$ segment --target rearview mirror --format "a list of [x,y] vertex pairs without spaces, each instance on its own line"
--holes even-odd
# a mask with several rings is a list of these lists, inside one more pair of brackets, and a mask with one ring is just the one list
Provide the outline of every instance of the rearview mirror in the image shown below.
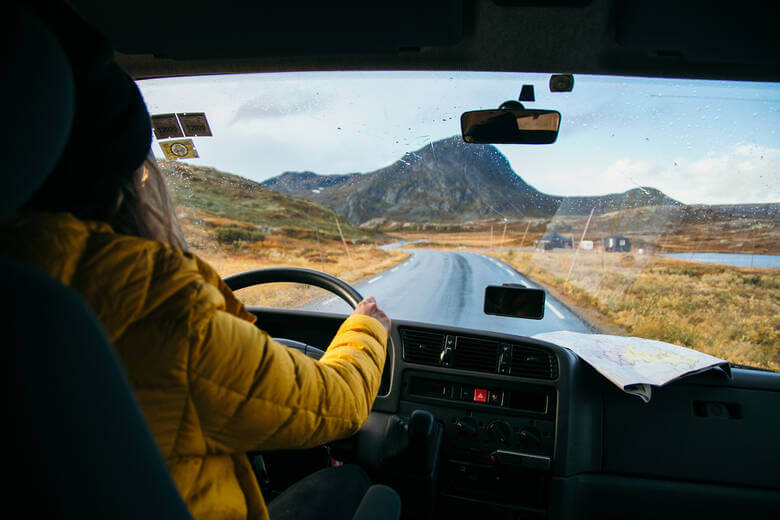
[[487,110],[469,111],[462,114],[461,119],[461,129],[464,142],[476,144],[550,144],[556,141],[561,119],[560,113],[553,110],[523,109],[500,109],[496,110]]
[[505,284],[501,286],[487,286],[485,290],[484,309],[484,314],[541,320],[544,316],[545,296],[545,291],[538,289],[530,289],[517,284]]

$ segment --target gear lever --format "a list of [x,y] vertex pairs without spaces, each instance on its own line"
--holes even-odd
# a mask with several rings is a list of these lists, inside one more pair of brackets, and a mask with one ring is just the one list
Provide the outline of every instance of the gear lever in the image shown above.
[[409,419],[408,428],[409,441],[410,447],[425,447],[433,432],[434,422],[434,417],[430,412],[423,410],[414,410],[411,414]]

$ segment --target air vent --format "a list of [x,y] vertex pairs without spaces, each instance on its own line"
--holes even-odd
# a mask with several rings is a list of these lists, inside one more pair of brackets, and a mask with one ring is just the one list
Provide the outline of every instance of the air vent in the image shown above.
[[405,361],[412,363],[417,363],[429,365],[440,365],[441,361],[440,357],[444,344],[445,338],[444,334],[418,329],[401,328],[400,332],[403,348],[403,357]]
[[542,349],[525,345],[514,345],[512,353],[511,375],[530,378],[549,379],[556,379],[558,376],[558,366],[556,357],[550,352]]
[[456,342],[454,367],[460,369],[496,373],[498,366],[498,342],[474,338],[458,336]]

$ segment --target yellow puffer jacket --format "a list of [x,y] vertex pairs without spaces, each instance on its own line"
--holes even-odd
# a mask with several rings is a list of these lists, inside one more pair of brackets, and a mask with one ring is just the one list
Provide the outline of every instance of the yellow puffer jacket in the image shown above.
[[15,218],[0,233],[2,254],[25,260],[77,290],[94,310],[119,353],[153,433],[181,494],[196,518],[228,519],[269,517],[245,451],[311,447],[355,433],[367,418],[379,388],[388,333],[376,319],[356,315],[346,320],[319,362],[271,340],[268,335],[253,325],[254,316],[245,311],[213,269],[194,256],[158,242],[115,234],[106,223],[80,221],[68,214],[39,214]]

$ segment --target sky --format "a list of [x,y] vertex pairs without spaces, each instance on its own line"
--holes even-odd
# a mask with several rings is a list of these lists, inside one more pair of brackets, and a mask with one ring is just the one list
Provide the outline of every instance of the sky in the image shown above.
[[[597,195],[623,191],[640,186],[651,186],[688,205],[780,202],[780,84],[765,83],[633,78],[576,75],[572,93],[551,93],[548,89],[549,74],[452,72],[308,72],[171,78],[139,81],[139,86],[151,113],[205,112],[214,136],[193,138],[200,158],[186,160],[192,164],[207,165],[260,182],[286,171],[312,171],[322,174],[368,172],[389,165],[408,152],[460,132],[460,114],[466,110],[495,109],[505,100],[516,99],[524,83],[535,86],[536,101],[524,106],[558,110],[563,115],[558,140],[552,145],[497,145],[521,178],[543,192],[559,195]],[[152,143],[156,156],[163,157],[158,142]]]

